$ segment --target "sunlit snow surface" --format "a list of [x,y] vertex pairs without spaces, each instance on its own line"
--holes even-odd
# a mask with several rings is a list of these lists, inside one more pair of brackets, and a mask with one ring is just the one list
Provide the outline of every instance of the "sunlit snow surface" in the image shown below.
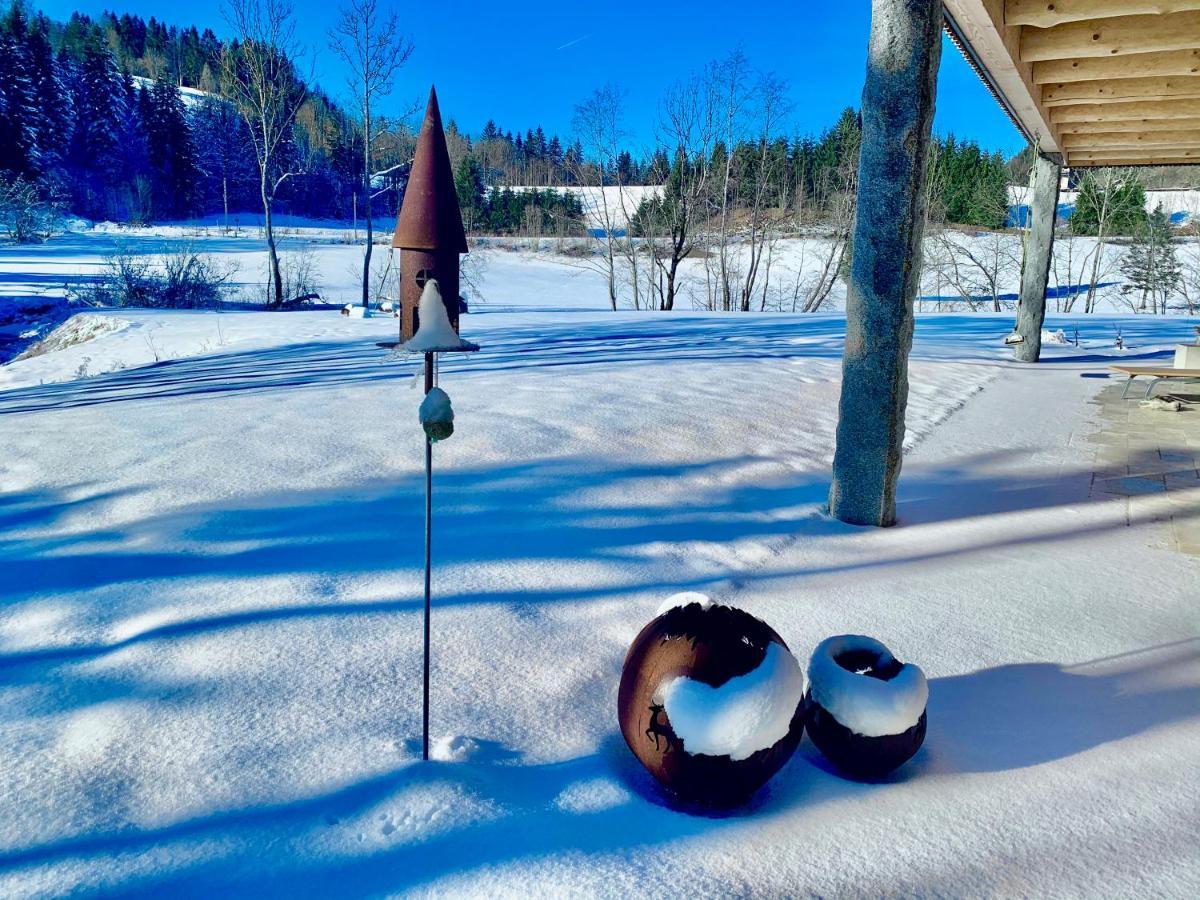
[[[1200,806],[1200,642],[1197,638],[1198,561],[1166,546],[1164,517],[1200,514],[1194,492],[1165,510],[1142,498],[1089,499],[1100,410],[1091,404],[1111,358],[1163,361],[1194,323],[1146,317],[1053,317],[1046,326],[1082,343],[1051,346],[1044,366],[1013,365],[1001,343],[1012,317],[921,314],[916,327],[897,529],[857,529],[825,518],[845,321],[838,315],[608,312],[602,279],[548,255],[494,249],[462,333],[484,350],[443,361],[438,382],[454,397],[456,435],[434,449],[432,763],[420,762],[423,452],[418,365],[375,346],[397,338],[396,319],[320,313],[118,311],[125,327],[0,370],[0,895],[460,895],[1193,896],[1200,887],[1196,811]],[[627,646],[667,596],[690,589],[735,604],[772,625],[803,665],[822,638],[841,633],[872,634],[929,677],[929,734],[921,752],[885,784],[859,785],[834,776],[808,741],[744,812],[723,818],[678,813],[627,751],[616,724],[616,687]],[[34,297],[94,268],[111,241],[192,240],[244,265],[240,280],[260,278],[261,244],[253,238],[160,233],[71,235],[36,248],[0,248],[0,291]],[[356,247],[297,231],[284,250],[310,238],[332,303],[355,299]],[[1182,436],[1167,448],[1182,457],[1193,449]],[[1128,350],[1112,349],[1118,325]]]

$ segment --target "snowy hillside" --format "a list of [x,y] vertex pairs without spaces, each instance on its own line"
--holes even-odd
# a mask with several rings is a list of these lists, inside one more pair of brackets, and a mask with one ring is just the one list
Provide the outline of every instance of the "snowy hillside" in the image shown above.
[[[441,364],[439,382],[454,401],[456,434],[434,448],[433,762],[419,761],[423,480],[417,363],[376,345],[396,336],[396,319],[317,312],[90,310],[70,340],[0,370],[0,895],[293,896],[1193,896],[1200,887],[1196,810],[1200,807],[1200,561],[1169,544],[1169,521],[1200,512],[1200,480],[1173,499],[1092,493],[1110,360],[1163,360],[1198,320],[1134,315],[1053,316],[1047,328],[1079,333],[1080,344],[1049,345],[1044,365],[1015,365],[1002,345],[1012,314],[921,313],[914,342],[898,529],[843,526],[825,516],[846,320],[839,314],[608,311],[602,279],[562,257],[491,247],[462,333],[484,349]],[[929,676],[929,737],[913,763],[880,784],[851,783],[833,774],[809,741],[746,810],[718,817],[679,812],[630,755],[616,727],[616,688],[626,648],[669,594],[703,590],[767,620],[802,662],[829,634],[874,634]],[[57,296],[63,283],[92,276],[118,241],[202,242],[250,285],[261,279],[258,239],[182,228],[63,236],[41,246],[0,251],[0,285],[12,302]],[[354,297],[356,249],[333,230],[288,235],[284,252],[310,251],[330,300]],[[1200,446],[1179,433],[1156,459],[1194,476]],[[801,272],[809,259],[794,247],[785,260]]]
[[[661,185],[617,185],[613,186],[560,186],[552,189],[559,193],[577,196],[582,204],[586,226],[593,230],[624,230],[644,199],[658,197],[662,191]],[[513,191],[545,190],[541,188],[516,186]]]
[[[193,87],[180,85],[178,89],[180,97],[185,106],[192,107],[199,105],[211,99],[216,99],[217,95],[209,93]],[[149,90],[154,85],[154,80],[146,77],[133,75],[132,80],[136,86]]]
[[[1147,212],[1152,212],[1161,205],[1175,224],[1183,224],[1200,214],[1200,190],[1145,189],[1145,207]],[[1030,192],[1027,186],[1019,185],[1010,185],[1008,189],[1010,204],[1015,211],[1019,211],[1019,218],[1023,222],[1030,199]],[[1078,195],[1078,190],[1061,190],[1059,197],[1059,216],[1065,218],[1073,211]]]

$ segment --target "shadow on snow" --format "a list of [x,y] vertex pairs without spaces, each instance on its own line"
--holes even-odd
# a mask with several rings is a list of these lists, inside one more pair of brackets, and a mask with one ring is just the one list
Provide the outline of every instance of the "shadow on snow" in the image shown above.
[[[1069,667],[1046,663],[1009,665],[931,681],[929,738],[914,761],[881,784],[856,784],[833,775],[807,738],[795,758],[742,811],[704,816],[679,812],[613,733],[603,737],[594,753],[559,762],[531,763],[497,745],[483,742],[482,752],[467,763],[410,763],[396,770],[312,797],[217,812],[162,827],[83,836],[0,854],[0,870],[143,852],[168,853],[171,846],[204,841],[217,848],[218,859],[132,879],[121,886],[122,893],[161,896],[210,896],[216,893],[374,894],[427,885],[442,877],[470,875],[492,866],[540,860],[562,854],[654,854],[656,845],[732,826],[749,813],[761,818],[884,789],[913,779],[1017,769],[1059,759],[1200,714],[1200,695],[1190,686],[1142,689],[1138,683],[1160,670],[1195,663],[1200,657],[1199,638]],[[375,825],[373,813],[385,802],[403,806],[407,794],[448,789],[500,811],[489,818],[458,823],[391,846],[334,847],[321,833],[346,822],[346,832]],[[574,809],[563,799],[569,788],[599,781],[610,787],[607,803],[590,810]],[[311,840],[323,853],[262,853],[259,829],[287,834],[286,846]]]

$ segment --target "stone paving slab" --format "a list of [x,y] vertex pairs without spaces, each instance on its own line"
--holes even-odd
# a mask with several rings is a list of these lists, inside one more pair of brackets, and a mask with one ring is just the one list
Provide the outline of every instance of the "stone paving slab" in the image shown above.
[[1093,402],[1098,406],[1102,422],[1101,430],[1087,436],[1079,449],[1091,453],[1093,469],[1090,495],[1098,500],[1126,502],[1126,521],[1159,521],[1169,528],[1171,546],[1181,552],[1200,556],[1200,394],[1175,395],[1188,402],[1183,410],[1176,412],[1145,409],[1135,400],[1121,400],[1121,384],[1106,387]]

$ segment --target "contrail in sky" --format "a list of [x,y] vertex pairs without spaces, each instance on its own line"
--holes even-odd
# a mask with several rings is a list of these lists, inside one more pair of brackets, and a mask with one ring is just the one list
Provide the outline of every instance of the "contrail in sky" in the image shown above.
[[563,44],[556,48],[556,52],[566,49],[588,38],[591,35],[585,34],[585,35],[578,37]]

